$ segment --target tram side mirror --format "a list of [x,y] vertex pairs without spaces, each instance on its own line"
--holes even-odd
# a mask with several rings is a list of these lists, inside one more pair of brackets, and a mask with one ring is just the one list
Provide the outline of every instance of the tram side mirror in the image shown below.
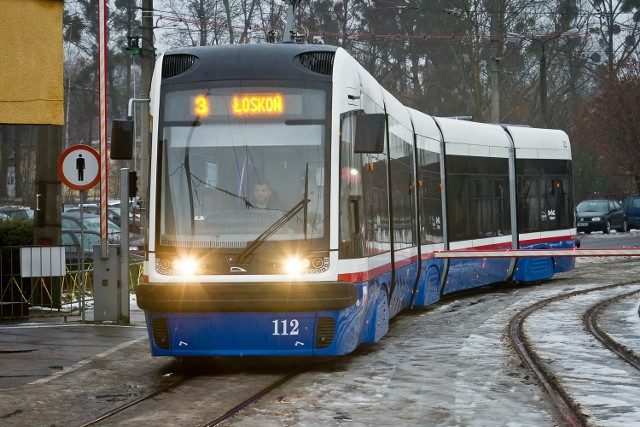
[[110,154],[110,158],[114,160],[131,160],[133,157],[133,119],[114,119],[112,122]]
[[372,114],[363,114],[356,116],[356,131],[354,149],[355,153],[379,154],[384,152],[384,145],[385,114],[381,113],[374,113]]

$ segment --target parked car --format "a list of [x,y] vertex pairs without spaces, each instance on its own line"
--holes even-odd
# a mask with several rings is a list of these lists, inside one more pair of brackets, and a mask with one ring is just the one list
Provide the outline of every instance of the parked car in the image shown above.
[[629,229],[634,228],[640,228],[640,195],[635,195],[626,197],[623,202],[623,208],[627,221],[627,225]]
[[[65,251],[67,263],[72,263],[79,264],[81,256],[81,247],[84,254],[85,262],[90,262],[93,257],[93,247],[100,244],[100,236],[99,232],[86,230],[83,232],[78,229],[64,230],[63,228],[61,236],[61,244],[65,247]],[[81,244],[81,234],[83,239]]]
[[[82,214],[82,223],[80,212],[66,212],[61,215],[61,228],[69,230],[79,230],[82,228],[89,231],[100,233],[100,216],[95,214],[85,213]],[[108,221],[108,238],[111,243],[118,243],[120,240],[120,227],[111,221]]]
[[[64,230],[80,230],[80,212],[74,212],[72,213],[66,212],[61,215],[61,228]],[[142,254],[145,244],[144,235],[129,232],[129,246],[131,254]],[[93,232],[100,233],[100,216],[86,213],[82,214],[82,221],[84,225],[84,230]],[[108,239],[110,243],[117,244],[120,242],[121,230],[119,226],[108,220]]]
[[[110,201],[108,205],[107,212],[108,219],[117,225],[121,227],[121,213],[119,201],[114,202]],[[83,212],[97,215],[101,214],[99,205],[94,203],[83,204],[82,208]],[[138,210],[134,205],[133,212],[129,212],[129,225],[135,227],[140,227],[140,216],[137,212]],[[75,213],[80,212],[80,205],[65,205],[64,212],[67,213]]]
[[[75,264],[80,265],[81,253],[81,247],[84,254],[85,263],[90,263],[93,259],[93,254],[94,246],[100,245],[100,236],[99,232],[87,230],[83,232],[79,229],[63,229],[61,236],[62,245],[65,247],[66,260],[68,264]],[[138,251],[130,250],[130,258],[136,260],[142,260],[142,254]]]
[[601,231],[605,234],[609,234],[612,228],[618,231],[627,231],[627,221],[621,203],[614,200],[594,199],[596,200],[586,200],[579,203],[576,209],[577,213],[577,232],[590,233],[596,231]]
[[34,212],[32,208],[21,206],[4,206],[0,208],[0,213],[7,215],[10,219],[15,220],[33,220],[34,216]]
[[[107,208],[107,218],[115,224],[120,226],[121,220],[120,213],[119,209]],[[86,204],[82,206],[83,212],[99,216],[101,214],[99,205],[93,204]],[[68,207],[65,213],[79,213],[81,208],[78,206]]]

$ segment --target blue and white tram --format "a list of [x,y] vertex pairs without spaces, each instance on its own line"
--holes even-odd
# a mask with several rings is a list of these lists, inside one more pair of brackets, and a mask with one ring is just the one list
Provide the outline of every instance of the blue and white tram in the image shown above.
[[[159,58],[152,82],[150,112],[153,118],[147,247],[143,281],[137,289],[138,305],[145,311],[153,356],[256,355],[342,355],[353,351],[360,343],[377,341],[387,332],[390,318],[407,307],[432,304],[448,293],[506,280],[537,281],[573,267],[571,259],[532,258],[436,259],[433,253],[445,250],[573,247],[576,235],[571,196],[571,155],[567,136],[560,131],[490,125],[432,117],[403,106],[343,49],[324,45],[265,44],[171,49]],[[269,185],[269,202],[265,207],[254,198],[255,186]]]

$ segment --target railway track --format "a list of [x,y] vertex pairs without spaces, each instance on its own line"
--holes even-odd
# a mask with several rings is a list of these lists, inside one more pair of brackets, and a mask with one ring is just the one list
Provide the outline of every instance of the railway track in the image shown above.
[[[297,376],[311,369],[317,362],[307,362],[279,375],[268,375],[253,383],[251,387],[247,387],[234,381],[226,381],[222,384],[209,376],[192,373],[178,376],[174,381],[157,388],[134,400],[105,412],[86,422],[81,426],[134,425],[142,419],[149,423],[150,416],[167,420],[176,413],[168,402],[178,399],[184,405],[184,401],[192,403],[199,402],[199,408],[205,408],[193,414],[189,424],[210,427],[216,426],[230,419],[242,410]],[[213,404],[217,397],[209,392],[213,388],[228,388],[227,397],[223,405]],[[189,396],[189,400],[181,399],[182,395]],[[184,389],[184,395],[181,390]]]
[[107,420],[119,414],[161,394],[166,393],[189,380],[193,376],[180,376],[173,381],[157,388],[132,401],[116,407],[83,424],[82,427],[87,427],[96,425],[103,421]]
[[[632,349],[626,347],[615,340],[601,327],[598,320],[601,315],[606,308],[624,299],[640,294],[637,281],[623,282],[566,293],[539,301],[523,309],[513,316],[509,324],[509,337],[512,344],[523,361],[548,393],[553,403],[560,413],[566,425],[575,426],[584,426],[591,425],[589,415],[585,413],[583,406],[562,383],[562,373],[556,372],[543,359],[535,349],[531,338],[526,334],[525,323],[528,318],[555,303],[590,294],[613,291],[615,295],[604,299],[590,306],[581,317],[584,330],[600,342],[607,349],[617,356],[626,364],[634,368],[640,376],[640,360]],[[635,285],[636,289],[629,292],[619,293],[621,289]]]
[[621,300],[640,294],[640,291],[632,291],[601,302],[591,307],[583,316],[583,321],[586,330],[603,344],[607,348],[613,352],[625,362],[633,367],[640,372],[640,358],[634,350],[628,348],[611,337],[600,325],[598,321],[600,316],[605,309],[611,305]]

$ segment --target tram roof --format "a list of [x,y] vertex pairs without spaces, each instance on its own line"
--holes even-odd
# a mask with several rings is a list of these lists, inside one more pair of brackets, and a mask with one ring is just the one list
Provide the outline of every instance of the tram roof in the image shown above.
[[434,117],[442,133],[446,146],[447,154],[459,155],[480,156],[500,157],[505,158],[509,157],[509,151],[511,143],[507,134],[501,126],[456,119]]
[[430,116],[420,111],[416,110],[412,108],[407,108],[411,117],[416,134],[433,139],[440,141],[441,137],[440,132],[432,116]]
[[163,82],[168,83],[178,83],[195,81],[257,79],[268,80],[286,80],[331,81],[331,74],[316,72],[302,65],[299,56],[306,53],[328,53],[335,54],[337,47],[328,45],[298,44],[277,44],[266,43],[262,44],[246,44],[188,47],[172,49],[164,53],[165,60],[171,56],[186,55],[196,56],[194,65],[184,71],[168,78],[163,70]]
[[521,158],[546,159],[558,159],[571,160],[571,149],[568,135],[563,130],[512,126],[504,126],[512,137],[516,151],[516,157]]

